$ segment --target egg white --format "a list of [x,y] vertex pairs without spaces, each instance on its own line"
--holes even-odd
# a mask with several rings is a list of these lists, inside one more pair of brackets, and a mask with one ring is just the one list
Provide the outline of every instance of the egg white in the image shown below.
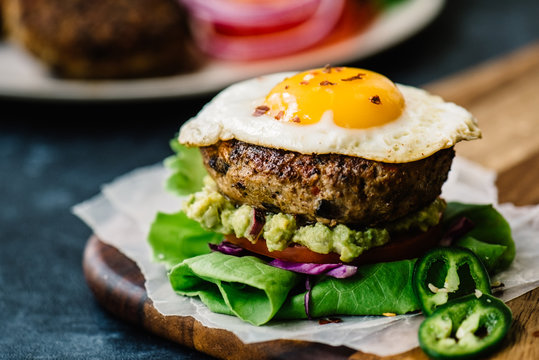
[[451,147],[461,140],[472,140],[482,137],[476,120],[467,110],[453,103],[445,102],[440,98],[418,88],[397,84],[405,99],[405,107],[400,117],[395,121],[379,126],[366,129],[345,129],[334,124],[332,110],[326,111],[319,122],[311,125],[302,125],[289,122],[279,121],[270,115],[253,116],[254,109],[263,103],[265,97],[276,84],[296,73],[278,73],[248,80],[235,84],[222,91],[195,116],[181,127],[179,137],[181,143],[190,146],[209,146],[221,140],[236,139],[253,144],[299,152],[306,154],[325,154],[330,153],[361,157],[366,159],[394,163],[410,162],[427,157],[442,149]]

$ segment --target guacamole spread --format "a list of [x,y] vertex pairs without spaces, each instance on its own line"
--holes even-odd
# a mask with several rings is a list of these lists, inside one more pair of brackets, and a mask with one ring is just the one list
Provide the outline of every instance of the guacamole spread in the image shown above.
[[[398,232],[416,229],[424,231],[430,227],[437,224],[439,220],[439,214],[445,207],[445,201],[438,199],[431,204],[418,212],[409,215],[390,224],[385,228],[369,228],[361,230],[354,230],[342,224],[332,227],[319,223],[302,226],[297,225],[294,215],[279,213],[269,213],[265,215],[265,223],[259,236],[265,239],[268,251],[283,250],[292,243],[300,244],[317,253],[326,254],[333,252],[338,253],[342,262],[349,262],[370,248],[382,245],[388,242],[390,238],[389,232]],[[204,186],[202,190],[191,195],[183,205],[183,209],[188,217],[199,222],[206,229],[227,235],[232,234],[239,238],[244,237],[255,244],[258,235],[251,234],[254,219],[254,208],[248,205],[236,207],[224,196],[218,192],[215,182],[208,175],[204,180]]]

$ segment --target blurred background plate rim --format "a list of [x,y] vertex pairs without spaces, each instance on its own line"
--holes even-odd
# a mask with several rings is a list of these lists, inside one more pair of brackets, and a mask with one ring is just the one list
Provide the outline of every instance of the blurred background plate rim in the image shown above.
[[256,76],[274,72],[300,70],[321,66],[327,63],[338,65],[360,60],[385,50],[413,36],[437,17],[443,8],[446,0],[409,0],[392,7],[380,14],[367,29],[355,35],[334,43],[322,46],[317,46],[299,53],[277,58],[253,62],[236,62],[211,59],[199,70],[195,72],[159,78],[120,80],[65,80],[51,77],[41,63],[16,46],[7,42],[0,42],[0,97],[4,97],[31,100],[82,101],[115,101],[178,98],[212,94],[235,82]]

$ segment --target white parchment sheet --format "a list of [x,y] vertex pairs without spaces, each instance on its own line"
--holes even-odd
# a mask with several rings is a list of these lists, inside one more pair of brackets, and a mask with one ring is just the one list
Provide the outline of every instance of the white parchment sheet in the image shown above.
[[[245,323],[235,317],[211,313],[199,300],[180,296],[174,293],[169,284],[165,269],[162,265],[151,262],[151,253],[146,238],[150,225],[158,211],[173,212],[180,209],[181,198],[168,193],[164,189],[164,183],[169,171],[160,164],[134,170],[104,186],[100,194],[74,207],[73,212],[85,222],[102,241],[117,248],[128,257],[137,263],[146,280],[145,285],[149,296],[157,310],[165,315],[193,316],[205,326],[225,329],[234,333],[245,343],[282,339],[307,340],[337,346],[344,345],[357,350],[382,356],[400,353],[418,346],[417,331],[423,316],[416,314],[391,317],[375,316],[359,316],[341,317],[344,322],[321,325],[315,320],[306,320],[275,322],[259,327]],[[511,267],[494,278],[505,284],[502,300],[507,301],[539,286],[539,206],[516,207],[511,204],[498,204],[494,173],[457,156],[454,161],[448,180],[444,186],[442,195],[446,200],[473,203],[493,203],[510,223],[516,245],[516,257]]]

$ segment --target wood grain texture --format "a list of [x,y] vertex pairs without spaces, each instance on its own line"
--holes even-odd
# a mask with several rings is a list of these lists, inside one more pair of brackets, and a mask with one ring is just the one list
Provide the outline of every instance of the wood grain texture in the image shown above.
[[483,140],[459,143],[456,147],[457,154],[464,156],[485,166],[500,172],[522,161],[539,150],[539,42],[502,58],[494,60],[437,82],[425,86],[426,89],[466,108],[477,118],[483,134]]
[[518,205],[539,204],[539,150],[515,165],[507,171],[499,173],[497,179],[497,187],[504,190],[499,193],[499,203],[510,202]]
[[[466,107],[479,119],[484,136],[483,140],[457,145],[457,153],[498,171],[497,182],[500,202],[512,202],[518,205],[535,204],[539,202],[539,44],[534,44],[522,50],[501,59],[490,62],[427,86],[429,90]],[[157,312],[148,298],[143,285],[144,280],[136,265],[112,247],[105,245],[95,236],[88,241],[83,260],[84,273],[89,285],[99,302],[111,313],[129,322],[140,326],[160,336],[219,358],[234,359],[309,359],[322,357],[328,359],[382,359],[386,360],[427,359],[426,355],[418,348],[394,356],[384,357],[354,351],[345,347],[335,347],[302,341],[282,340],[253,344],[244,344],[233,334],[224,330],[206,328],[191,317],[164,316]],[[508,303],[514,314],[514,321],[501,351],[493,355],[492,359],[539,359],[539,287]]]

